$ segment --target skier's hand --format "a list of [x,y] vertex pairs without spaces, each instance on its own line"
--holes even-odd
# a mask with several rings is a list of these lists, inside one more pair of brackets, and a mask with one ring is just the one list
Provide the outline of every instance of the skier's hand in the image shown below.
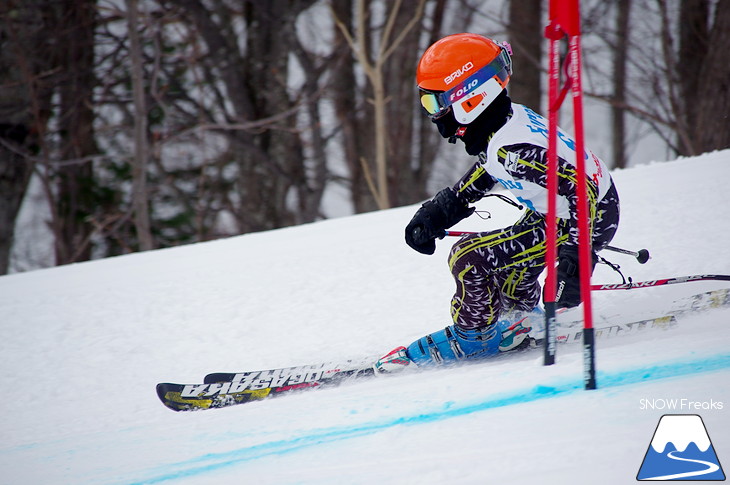
[[421,206],[405,229],[405,240],[410,247],[423,254],[429,255],[435,253],[435,239],[444,237],[444,231],[473,213],[475,209],[470,207],[458,198],[455,192],[449,187],[439,192],[433,199],[426,202]]
[[[559,254],[557,270],[557,281],[556,304],[557,308],[571,308],[579,305],[582,301],[580,291],[579,264],[578,246],[570,245],[564,245],[559,248]],[[597,260],[596,254],[592,252],[592,272]]]
[[410,247],[423,254],[432,255],[435,251],[435,240],[437,236],[432,236],[430,231],[427,228],[424,223],[418,220],[414,215],[414,219],[410,222],[406,228],[405,237],[406,242]]

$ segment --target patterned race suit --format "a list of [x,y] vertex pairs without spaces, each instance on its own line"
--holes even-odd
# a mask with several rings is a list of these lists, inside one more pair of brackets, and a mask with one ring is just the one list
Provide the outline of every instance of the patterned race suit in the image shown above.
[[[479,154],[479,160],[453,188],[463,200],[473,203],[481,198],[498,183],[511,192],[526,208],[524,215],[515,225],[500,230],[463,236],[452,248],[449,257],[449,266],[457,285],[450,309],[454,324],[467,329],[483,328],[495,322],[501,313],[510,309],[531,310],[538,304],[540,296],[539,276],[545,266],[545,215],[547,211],[547,122],[542,116],[521,105],[512,103],[512,116],[490,139],[487,148]],[[618,228],[619,212],[618,195],[605,164],[590,151],[586,151],[586,172],[588,180],[589,222],[592,232],[593,250],[597,251],[608,245]],[[575,142],[561,131],[558,142],[558,244],[577,245],[577,240]]]

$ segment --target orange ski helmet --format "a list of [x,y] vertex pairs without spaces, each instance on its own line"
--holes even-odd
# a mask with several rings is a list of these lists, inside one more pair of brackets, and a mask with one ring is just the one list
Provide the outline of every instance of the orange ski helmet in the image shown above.
[[480,35],[468,33],[459,33],[442,38],[427,49],[419,61],[416,78],[420,93],[421,102],[431,118],[435,119],[445,114],[452,107],[457,123],[464,124],[472,123],[507,86],[512,72],[511,55],[511,47],[507,42],[499,43]]

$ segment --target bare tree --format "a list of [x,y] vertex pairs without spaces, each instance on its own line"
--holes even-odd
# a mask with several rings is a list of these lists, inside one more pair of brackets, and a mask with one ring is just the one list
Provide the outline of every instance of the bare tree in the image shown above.
[[[668,90],[667,100],[673,120],[670,124],[676,139],[674,145],[678,154],[693,155],[730,146],[730,136],[727,129],[728,118],[727,113],[730,108],[730,63],[727,58],[730,47],[730,5],[726,2],[715,2],[713,12],[708,0],[681,0],[678,13],[672,11],[666,0],[657,0],[660,16],[664,62],[666,67]],[[678,30],[679,42],[674,41]]]
[[14,240],[16,219],[33,170],[32,154],[38,150],[39,136],[42,131],[41,117],[47,111],[41,104],[43,76],[48,74],[48,67],[43,61],[47,58],[42,55],[45,33],[42,11],[36,1],[22,2],[6,2],[0,5],[0,274],[6,274],[9,268],[11,250]]
[[631,0],[618,0],[616,7],[616,37],[613,59],[613,103],[611,107],[612,117],[612,127],[613,167],[618,168],[625,168],[627,164],[625,123],[626,113],[624,107],[626,103],[626,74],[629,43],[629,24],[631,5]]
[[[728,32],[729,2],[705,0],[684,0],[677,2],[662,0],[623,0],[612,3],[596,1],[591,3],[583,31],[598,36],[605,44],[586,57],[586,70],[597,79],[612,79],[611,90],[604,83],[597,89],[586,88],[586,95],[606,102],[611,107],[613,120],[611,133],[616,167],[627,162],[626,115],[633,116],[639,125],[638,130],[651,131],[660,137],[673,152],[684,155],[693,155],[729,146],[726,112],[730,109],[728,82],[730,64],[727,60],[730,44]],[[615,12],[611,26],[599,20],[607,16],[598,13]],[[612,63],[591,63],[592,59],[605,59],[608,54],[614,59]],[[630,15],[628,10],[641,11],[642,15]]]
[[95,203],[93,166],[87,157],[98,153],[94,137],[94,113],[93,90],[95,86],[94,67],[94,35],[96,24],[96,0],[63,0],[48,5],[54,13],[57,22],[53,31],[56,43],[50,53],[59,72],[54,76],[59,96],[58,119],[58,132],[60,140],[58,159],[67,162],[57,166],[55,173],[57,192],[54,206],[57,216],[54,221],[56,263],[62,264],[91,259],[90,237],[93,229],[88,218],[94,213]]
[[301,41],[297,37],[293,42],[292,49],[304,72],[304,80],[302,88],[304,93],[304,107],[307,123],[310,128],[308,142],[310,149],[309,157],[302,156],[302,163],[298,164],[301,169],[295,172],[301,188],[297,198],[298,206],[294,214],[295,223],[310,222],[322,217],[321,205],[325,190],[330,178],[326,149],[330,137],[325,131],[324,127],[326,123],[321,112],[321,94],[320,82],[332,64],[331,57],[327,56],[323,58],[307,50]]
[[[730,88],[730,3],[726,1],[720,1],[715,4],[714,19],[710,32],[707,38],[706,48],[707,52],[699,74],[698,93],[699,100],[694,135],[699,142],[695,152],[700,153],[730,147]],[[704,48],[699,43],[698,48]]]
[[[413,112],[409,115],[405,114],[401,115],[413,119],[415,124],[413,142],[414,152],[410,159],[410,169],[408,173],[407,181],[408,192],[398,200],[401,204],[416,203],[432,196],[428,188],[428,183],[433,174],[434,166],[443,142],[440,136],[436,136],[433,123],[425,116],[419,100],[412,94]],[[427,40],[414,53],[419,58],[427,47],[431,45],[444,36],[451,29],[446,27],[446,13],[453,4],[452,0],[437,0],[430,4],[431,10],[425,15],[420,38]],[[415,74],[412,67],[408,72],[409,81],[405,84],[415,95]],[[408,168],[402,168],[401,173],[406,172]],[[400,65],[408,68],[409,63]],[[456,28],[456,30],[467,30],[469,29]],[[412,65],[417,65],[414,61]]]
[[[709,24],[710,5],[708,0],[682,0],[680,4],[679,17],[679,38],[676,64],[677,79],[680,85],[681,106],[683,110],[684,128],[687,129],[695,124],[697,117],[697,108],[696,97],[699,89],[700,75],[708,50]],[[688,152],[693,151],[688,146]]]
[[[229,199],[228,208],[235,216],[239,232],[257,231],[290,225],[297,220],[287,202],[294,190],[300,201],[311,193],[301,166],[303,162],[303,142],[295,123],[295,116],[300,108],[299,100],[292,98],[288,83],[290,55],[295,48],[296,31],[294,23],[299,13],[313,4],[313,0],[257,2],[249,0],[242,2],[240,11],[234,10],[222,2],[212,2],[210,7],[198,0],[174,0],[174,4],[179,5],[196,29],[207,50],[207,55],[199,60],[198,67],[203,69],[206,80],[215,91],[220,83],[225,89],[216,110],[224,115],[225,123],[213,129],[225,135],[230,144],[228,157],[234,161],[237,173],[234,183],[236,194]],[[245,28],[242,33],[231,20],[235,18],[243,20]],[[258,120],[266,120],[266,123],[249,124]]]
[[509,38],[513,51],[513,62],[518,74],[510,80],[509,90],[510,96],[514,101],[531,107],[537,110],[541,109],[541,79],[543,75],[541,63],[542,59],[542,46],[544,42],[542,19],[542,0],[509,0],[509,22],[507,30]]
[[[437,39],[456,31],[486,31],[498,38],[506,33],[514,48],[516,75],[509,86],[512,99],[539,109],[541,97],[541,0],[505,0],[489,10],[478,0],[268,0],[150,0],[140,9],[136,0],[124,3],[89,0],[8,0],[0,6],[0,271],[6,271],[15,222],[33,167],[48,196],[58,264],[312,221],[327,216],[322,200],[335,183],[347,188],[355,213],[424,200],[440,169],[453,170],[442,141],[419,105],[414,77],[419,55]],[[586,69],[593,80],[586,93],[611,105],[614,123],[604,131],[613,138],[616,167],[627,161],[627,115],[656,131],[679,153],[691,154],[728,146],[730,2],[711,0],[621,0],[616,3],[586,0],[584,35],[589,35]]]
[[134,212],[134,219],[140,250],[149,250],[155,248],[150,227],[149,209],[147,194],[147,168],[149,155],[146,100],[142,50],[140,43],[137,0],[126,0],[127,14],[127,21],[130,44],[130,54],[134,111],[134,159],[132,163],[133,183],[132,197]]
[[[371,160],[374,152],[372,144],[368,142],[372,137],[372,111],[362,101],[355,71],[356,62],[353,56],[353,52],[344,33],[354,30],[353,0],[334,0],[329,3],[333,15],[343,27],[335,29],[333,47],[334,62],[331,76],[332,98],[336,120],[339,127],[343,157],[348,167],[350,197],[356,213],[377,209],[374,197],[365,180],[362,159]],[[369,36],[369,31],[361,32],[361,36]],[[366,86],[367,96],[371,96],[368,85]]]
[[366,26],[369,16],[365,0],[358,0],[356,10],[357,34],[353,34],[342,21],[333,15],[338,27],[352,49],[356,59],[370,82],[373,93],[372,101],[374,112],[375,176],[371,174],[367,160],[362,159],[365,176],[379,208],[384,209],[391,206],[390,187],[388,176],[388,160],[387,137],[388,129],[386,115],[386,90],[384,77],[385,63],[399,46],[407,34],[420,22],[425,0],[420,0],[416,10],[402,28],[394,30],[401,6],[402,0],[397,0],[391,5],[377,42],[376,52],[372,54],[365,33],[369,30]]

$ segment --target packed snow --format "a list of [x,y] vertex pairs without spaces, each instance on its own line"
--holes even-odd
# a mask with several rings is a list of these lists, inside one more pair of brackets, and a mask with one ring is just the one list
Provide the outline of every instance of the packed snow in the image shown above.
[[[5,397],[0,400],[0,484],[258,483],[262,484],[429,483],[633,484],[661,415],[700,414],[722,465],[730,466],[730,308],[683,316],[677,328],[597,341],[598,390],[583,390],[581,345],[560,345],[555,366],[542,366],[542,351],[525,352],[478,364],[376,379],[223,409],[177,414],[162,406],[154,390],[158,382],[197,383],[209,372],[253,370],[381,354],[448,325],[453,283],[445,260],[452,240],[439,241],[434,257],[414,253],[403,241],[403,230],[418,205],[215,241],[0,277],[0,350]],[[629,255],[603,253],[636,281],[696,274],[730,274],[730,206],[727,202],[730,150],[664,163],[656,163],[613,172],[622,200],[621,225],[613,244],[630,249],[649,248],[653,259],[641,266]],[[659,311],[677,298],[730,285],[726,282],[697,282],[654,288],[593,293],[596,317],[624,318]],[[511,223],[519,211],[492,197],[479,203],[480,214],[458,224],[460,230],[487,230]],[[593,282],[621,282],[618,274],[599,264]]]

